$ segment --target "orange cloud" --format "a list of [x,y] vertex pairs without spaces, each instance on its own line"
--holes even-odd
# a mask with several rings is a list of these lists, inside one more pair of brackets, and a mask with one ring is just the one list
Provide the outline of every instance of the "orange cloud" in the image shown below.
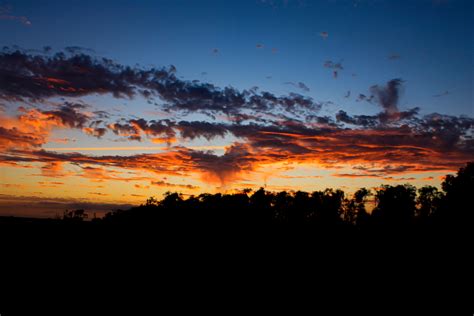
[[174,137],[166,137],[164,138],[152,138],[150,139],[152,143],[159,144],[169,144],[174,143],[178,140]]
[[179,188],[192,190],[199,189],[199,188],[200,187],[187,184],[188,185],[182,184],[176,184],[170,183],[163,181],[153,181],[152,180],[151,185],[161,187],[166,187]]
[[138,189],[148,189],[151,187],[146,185],[135,184],[134,187]]
[[[9,117],[0,112],[0,148],[5,149],[11,149],[39,147],[47,142],[53,128],[80,127],[87,121],[87,116],[76,111],[78,105],[72,105],[68,104],[55,111],[41,111],[35,108],[29,109],[22,107],[18,108],[19,115],[16,117]],[[58,139],[53,138],[53,141],[58,141]]]
[[42,168],[41,167],[41,172],[42,176],[47,177],[62,177],[66,175],[63,171],[63,164],[65,163],[58,161],[52,161],[44,164]]
[[88,192],[89,195],[105,196],[109,196],[110,194],[103,193],[99,192]]
[[7,188],[11,188],[22,189],[26,188],[27,186],[23,184],[16,184],[2,183],[4,184],[0,184],[0,186]]

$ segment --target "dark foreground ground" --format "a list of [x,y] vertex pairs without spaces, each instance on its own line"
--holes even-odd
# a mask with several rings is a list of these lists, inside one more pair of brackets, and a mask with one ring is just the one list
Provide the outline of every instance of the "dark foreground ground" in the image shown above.
[[[124,313],[134,315],[163,314],[230,314],[305,314],[338,315],[374,313],[378,315],[394,314],[409,315],[471,315],[474,310],[473,271],[474,227],[473,223],[474,164],[470,164],[456,175],[446,179],[442,194],[427,190],[424,200],[415,200],[411,186],[388,187],[377,197],[379,202],[369,217],[358,199],[342,200],[336,191],[315,192],[311,195],[272,195],[260,190],[251,195],[213,196],[184,200],[178,195],[170,194],[161,201],[152,200],[145,205],[128,210],[112,212],[102,220],[85,219],[82,211],[66,212],[62,219],[44,219],[0,217],[0,315],[96,315],[114,315]],[[130,304],[132,309],[124,310],[122,306]]]

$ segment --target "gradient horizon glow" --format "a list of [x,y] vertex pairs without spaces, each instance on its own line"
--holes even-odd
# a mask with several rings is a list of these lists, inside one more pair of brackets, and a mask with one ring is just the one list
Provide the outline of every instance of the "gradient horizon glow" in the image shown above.
[[350,194],[360,187],[376,188],[383,184],[440,185],[444,176],[474,159],[474,33],[474,4],[467,0],[419,0],[415,1],[359,0],[138,1],[0,1],[0,215],[51,217],[67,208],[82,208],[100,215],[114,208],[140,204],[151,196],[161,197],[165,191],[178,191],[191,196],[206,192],[234,192],[242,189],[295,190],[312,191],[338,187]]

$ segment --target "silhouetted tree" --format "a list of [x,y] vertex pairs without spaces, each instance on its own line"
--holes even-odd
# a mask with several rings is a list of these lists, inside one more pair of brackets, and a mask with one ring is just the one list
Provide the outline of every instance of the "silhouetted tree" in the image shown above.
[[451,224],[470,225],[474,225],[474,212],[473,208],[474,202],[474,162],[470,162],[464,167],[459,170],[456,175],[447,175],[442,184],[442,188],[445,194],[439,214],[437,215],[441,221],[450,223]]
[[289,215],[289,210],[290,210],[293,199],[291,195],[287,192],[286,191],[282,191],[273,195],[273,199],[272,203],[274,211],[274,215],[275,221],[280,222],[284,222],[288,221]]
[[366,210],[365,204],[368,197],[371,196],[371,192],[365,188],[361,188],[355,192],[354,197],[355,202],[356,206],[356,225],[362,227],[362,226],[367,224],[369,220],[370,217]]
[[444,197],[443,193],[438,191],[437,187],[429,186],[424,186],[418,190],[418,195],[417,200],[418,208],[417,212],[418,218],[422,221],[426,221],[429,217],[438,212],[441,202]]
[[271,205],[272,198],[271,194],[269,194],[262,188],[258,189],[260,190],[255,191],[253,195],[250,198],[250,206],[253,213],[253,217],[260,222],[271,222],[274,218]]
[[145,206],[149,207],[152,206],[158,206],[159,204],[159,202],[155,197],[151,196],[153,197],[149,197],[146,201]]
[[288,218],[289,222],[296,223],[302,223],[307,220],[308,216],[312,211],[310,200],[309,193],[301,191],[297,191],[293,196],[293,203],[291,203],[288,213]]
[[341,190],[326,189],[325,191],[316,191],[311,194],[311,204],[314,208],[309,212],[307,214],[307,219],[320,224],[325,225],[332,225],[337,223],[341,221],[342,205],[344,198],[344,192]]
[[416,187],[406,184],[404,185],[399,185],[395,186],[383,185],[381,189],[376,194],[376,202],[377,204],[373,211],[373,217],[376,223],[393,226],[404,226],[411,223],[414,217],[416,204],[415,200],[416,196]]
[[[365,205],[371,193],[367,188],[358,189],[351,198],[346,198],[342,190],[327,189],[310,193],[304,191],[271,193],[261,188],[253,193],[249,188],[234,194],[213,194],[205,193],[185,199],[181,193],[166,192],[162,200],[150,197],[144,205],[127,210],[119,210],[107,213],[102,222],[161,224],[188,224],[196,226],[203,225],[243,225],[255,223],[281,223],[315,225],[316,229],[336,226],[341,227],[354,226],[360,229],[371,231],[371,227],[403,227],[425,223],[431,223],[438,227],[445,223],[466,225],[473,223],[472,198],[474,191],[474,163],[469,163],[455,175],[448,175],[442,185],[444,193],[431,186],[426,186],[419,189],[407,184],[394,186],[384,185],[375,193],[375,207],[369,216]],[[64,213],[63,220],[83,221],[87,216],[83,209]],[[351,225],[338,225],[343,223]]]
[[64,221],[81,222],[85,219],[88,218],[88,214],[85,213],[85,210],[81,209],[77,209],[79,210],[68,211],[67,209],[64,213],[62,218]]
[[368,222],[370,215],[366,212],[365,204],[367,197],[371,195],[370,191],[365,188],[361,188],[355,192],[352,198],[345,200],[345,206],[343,212],[343,220],[347,223],[359,226],[364,225]]

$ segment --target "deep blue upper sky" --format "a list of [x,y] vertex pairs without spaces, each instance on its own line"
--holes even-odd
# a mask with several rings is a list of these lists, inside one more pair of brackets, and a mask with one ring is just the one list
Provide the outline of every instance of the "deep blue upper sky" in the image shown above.
[[[292,91],[308,95],[319,101],[332,101],[337,104],[331,111],[341,108],[349,109],[353,114],[378,111],[374,105],[354,101],[359,92],[367,94],[370,86],[384,83],[393,78],[404,79],[404,89],[400,104],[401,108],[420,107],[422,112],[473,115],[474,2],[449,0],[391,1],[306,1],[302,0],[175,1],[16,1],[0,2],[0,7],[10,5],[9,15],[29,18],[29,26],[16,19],[0,19],[0,45],[34,49],[50,46],[58,50],[68,46],[78,46],[94,50],[97,55],[106,56],[122,63],[160,66],[175,65],[178,70],[178,75],[190,80],[196,79],[211,82],[219,86],[230,85],[239,88],[259,87],[277,94],[285,94]],[[342,63],[343,68],[336,79],[332,77],[332,70],[322,66],[328,60]],[[307,92],[285,82],[302,82],[311,89]],[[320,32],[329,32],[326,39],[320,36]],[[351,98],[343,98],[349,89]],[[400,57],[389,60],[389,56]]]

